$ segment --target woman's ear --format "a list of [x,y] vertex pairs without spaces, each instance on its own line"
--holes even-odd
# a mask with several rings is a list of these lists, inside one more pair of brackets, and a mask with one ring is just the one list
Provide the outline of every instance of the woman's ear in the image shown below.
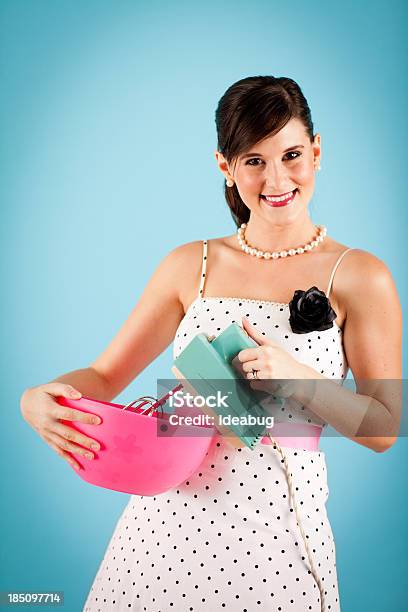
[[229,165],[222,154],[217,150],[214,153],[217,163],[218,166],[220,170],[224,175],[226,180],[233,180],[233,178],[231,174],[230,173]]
[[312,144],[314,163],[315,164],[319,165],[321,160],[321,137],[319,133],[318,133],[314,135],[314,140]]

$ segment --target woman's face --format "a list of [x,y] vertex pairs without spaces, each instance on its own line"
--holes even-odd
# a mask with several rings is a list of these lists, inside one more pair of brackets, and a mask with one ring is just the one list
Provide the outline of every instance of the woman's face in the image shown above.
[[[314,190],[314,172],[320,161],[320,135],[316,134],[312,144],[301,121],[297,119],[292,119],[276,134],[264,139],[238,158],[235,164],[228,165],[221,154],[216,151],[216,157],[221,170],[227,178],[234,180],[241,198],[253,214],[259,215],[268,220],[283,222],[290,222],[305,214]],[[280,201],[267,201],[264,196],[285,197]]]

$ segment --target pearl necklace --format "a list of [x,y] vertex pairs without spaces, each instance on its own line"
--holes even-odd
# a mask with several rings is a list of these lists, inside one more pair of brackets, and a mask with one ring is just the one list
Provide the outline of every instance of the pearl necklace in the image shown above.
[[259,250],[248,244],[245,238],[245,229],[248,225],[243,222],[237,232],[237,237],[243,251],[258,258],[271,259],[283,258],[289,256],[293,256],[297,254],[302,254],[305,252],[310,251],[323,241],[327,233],[327,228],[322,225],[317,227],[317,235],[308,243],[300,247],[287,250],[278,251],[272,252]]

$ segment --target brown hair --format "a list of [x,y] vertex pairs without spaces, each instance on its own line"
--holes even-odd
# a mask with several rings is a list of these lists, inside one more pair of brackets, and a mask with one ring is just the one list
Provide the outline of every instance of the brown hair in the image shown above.
[[[311,114],[307,101],[298,85],[293,79],[285,77],[263,76],[254,76],[242,79],[230,86],[219,100],[215,115],[218,142],[216,147],[229,164],[235,163],[238,157],[264,138],[276,134],[293,118],[301,120],[311,141],[314,139]],[[249,220],[249,210],[241,198],[236,186],[228,187],[224,181],[224,188],[225,197],[235,223],[238,227]]]

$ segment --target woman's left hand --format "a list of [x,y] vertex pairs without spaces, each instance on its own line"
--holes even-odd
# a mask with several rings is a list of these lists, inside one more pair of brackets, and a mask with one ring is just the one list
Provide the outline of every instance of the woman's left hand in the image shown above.
[[[252,324],[248,321],[246,317],[242,317],[243,328],[248,334],[259,346],[241,350],[232,362],[233,366],[242,373],[243,377],[251,379],[250,388],[267,391],[276,392],[279,386],[272,382],[277,379],[301,379],[306,377],[305,372],[305,366],[295,359],[286,351],[274,341],[258,332]],[[257,376],[255,380],[253,378],[253,370],[257,370]],[[284,384],[282,387],[282,391],[288,386]]]

